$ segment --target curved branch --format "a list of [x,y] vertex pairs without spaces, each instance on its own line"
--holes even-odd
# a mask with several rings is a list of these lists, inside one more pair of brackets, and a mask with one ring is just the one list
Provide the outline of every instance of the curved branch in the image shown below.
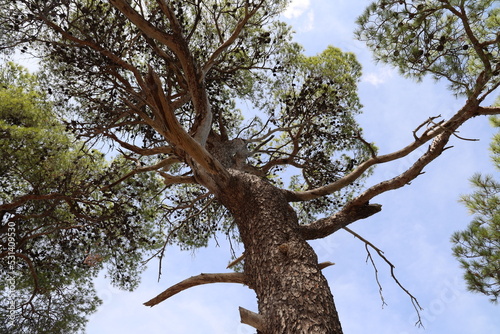
[[[424,167],[437,158],[443,152],[447,149],[446,144],[448,143],[450,136],[455,134],[457,128],[470,118],[490,112],[496,112],[499,108],[487,109],[478,107],[475,101],[469,100],[465,107],[448,121],[443,123],[439,122],[423,133],[420,138],[417,137],[413,144],[408,146],[404,149],[391,154],[370,159],[361,165],[353,172],[342,179],[342,183],[358,170],[362,169],[364,164],[373,164],[383,162],[388,159],[392,160],[413,145],[419,144],[417,147],[423,144],[421,141],[428,137],[434,138],[427,151],[418,158],[413,165],[399,175],[391,179],[383,181],[369,188],[346,204],[342,210],[327,218],[324,218],[305,226],[300,227],[302,233],[306,239],[313,239],[325,237],[357,220],[366,218],[376,213],[381,210],[381,205],[367,203],[376,196],[388,191],[400,188],[406,185],[423,173]],[[323,194],[327,194],[330,189],[335,187],[339,182],[307,192],[302,193],[303,197],[298,196],[298,200],[302,200],[306,199],[319,197]],[[297,199],[297,194],[293,194],[288,198]]]
[[[179,160],[176,159],[178,158],[171,157],[164,159],[155,165],[140,167],[135,169],[123,176],[116,181],[102,188],[101,190],[105,190],[109,189],[131,177],[137,174],[153,171],[157,171],[162,168],[166,168]],[[193,177],[186,178],[181,176],[177,177],[173,176],[161,171],[158,172],[164,177],[166,183],[170,184],[179,183],[196,183]]]
[[345,207],[348,209],[359,204],[368,202],[371,199],[378,195],[388,191],[397,189],[409,184],[413,180],[423,173],[423,168],[438,157],[441,153],[447,149],[445,146],[448,142],[452,132],[445,132],[436,137],[425,153],[409,168],[404,172],[393,178],[379,183],[371,187],[348,203]]
[[242,273],[223,273],[209,274],[203,273],[197,276],[193,276],[170,287],[163,292],[159,294],[159,295],[144,303],[145,306],[154,306],[182,291],[195,286],[212,283],[238,283],[246,285],[247,281],[246,275]]
[[[396,160],[405,157],[429,141],[434,139],[428,151],[421,156],[407,171],[396,177],[390,180],[384,181],[368,190],[361,196],[351,202],[351,206],[360,205],[367,202],[375,196],[383,192],[401,187],[417,177],[422,169],[445,150],[444,146],[448,141],[450,136],[455,133],[460,126],[469,119],[479,115],[486,115],[497,114],[500,108],[491,108],[479,107],[479,101],[471,97],[464,106],[452,117],[448,121],[435,123],[427,121],[420,125],[414,132],[414,141],[405,147],[397,151],[387,154],[373,157],[362,163],[350,173],[338,180],[327,185],[310,190],[297,192],[289,191],[285,191],[288,201],[293,202],[312,200],[335,192],[352,183],[357,179],[372,166]],[[429,128],[419,137],[415,135],[416,131],[429,122]]]

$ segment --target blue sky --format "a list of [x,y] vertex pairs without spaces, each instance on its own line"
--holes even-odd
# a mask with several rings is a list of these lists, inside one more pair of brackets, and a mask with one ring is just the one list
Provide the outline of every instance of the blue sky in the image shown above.
[[[477,118],[459,129],[461,137],[481,139],[475,142],[452,139],[453,148],[448,150],[409,186],[380,196],[373,201],[383,205],[382,213],[355,223],[350,227],[383,250],[396,267],[395,271],[400,281],[419,301],[424,310],[422,314],[425,329],[415,327],[416,314],[408,297],[391,279],[389,268],[373,254],[377,263],[386,306],[382,306],[372,267],[366,263],[365,245],[344,231],[312,243],[321,261],[331,261],[337,264],[324,270],[335,298],[336,305],[346,334],[377,333],[407,334],[420,333],[430,334],[439,333],[469,334],[474,333],[496,333],[500,328],[500,307],[490,304],[486,297],[466,291],[458,263],[451,255],[450,235],[468,224],[471,219],[466,209],[457,202],[459,195],[470,192],[468,179],[474,172],[495,173],[489,158],[488,146],[494,132],[486,118]],[[218,334],[223,333],[238,334],[255,333],[250,327],[239,323],[238,305],[257,312],[255,296],[247,287],[231,284],[212,284],[189,289],[152,308],[143,307],[142,303],[155,296],[166,288],[188,277],[205,272],[224,272],[230,257],[229,247],[222,237],[218,243],[192,253],[172,248],[168,249],[161,282],[157,282],[157,267],[154,263],[143,276],[141,286],[134,292],[124,292],[111,287],[104,278],[96,279],[96,288],[104,303],[98,312],[90,317],[87,334],[183,333]],[[358,90],[365,112],[358,119],[364,129],[365,138],[376,143],[382,154],[391,152],[404,146],[412,140],[412,131],[427,118],[441,114],[445,119],[458,109],[463,101],[455,99],[446,88],[446,83],[428,80],[418,83],[402,78],[395,69],[373,62],[371,54],[362,43],[353,39],[354,21],[369,2],[364,0],[294,0],[282,17],[296,30],[296,40],[304,46],[307,54],[313,55],[332,45],[356,53],[365,70]],[[409,157],[377,168],[368,185],[396,175],[413,162],[416,154]]]

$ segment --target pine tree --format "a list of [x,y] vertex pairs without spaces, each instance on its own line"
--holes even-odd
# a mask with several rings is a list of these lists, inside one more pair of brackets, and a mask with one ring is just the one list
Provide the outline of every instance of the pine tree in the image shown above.
[[[156,230],[166,235],[156,256],[163,257],[165,246],[178,244],[185,248],[203,247],[217,232],[231,235],[245,246],[243,272],[195,276],[174,286],[146,304],[152,306],[182,290],[198,284],[221,282],[244,283],[256,292],[259,303],[258,313],[242,310],[241,321],[254,327],[261,333],[343,333],[333,298],[315,253],[307,240],[324,238],[356,221],[370,217],[381,210],[381,206],[372,202],[380,194],[403,187],[419,176],[427,165],[439,157],[458,128],[475,116],[500,114],[500,108],[485,106],[485,100],[500,84],[500,56],[498,40],[498,10],[493,0],[375,1],[359,20],[358,37],[366,42],[378,59],[398,67],[403,74],[419,78],[428,74],[449,81],[453,93],[467,97],[465,104],[448,119],[432,117],[416,127],[411,142],[394,152],[379,155],[375,146],[366,139],[354,117],[361,111],[356,89],[361,67],[353,54],[331,47],[316,56],[307,57],[300,46],[293,42],[291,28],[279,21],[279,15],[287,4],[287,0],[201,0],[191,1],[157,0],[0,0],[0,50],[28,52],[39,58],[53,90],[74,106],[69,126],[80,139],[109,142],[120,148],[122,159],[137,162],[136,166],[100,182],[101,189],[117,191],[137,177],[161,177],[165,186],[158,204],[150,206],[158,216]],[[362,189],[365,179],[376,165],[409,157],[423,147],[429,147],[414,160],[412,165],[398,175]],[[137,226],[136,216],[120,226]],[[239,105],[246,105],[250,110],[243,114]],[[134,200],[145,199],[139,192]]]
[[[112,283],[129,291],[137,285],[141,266],[139,261],[143,253],[155,248],[150,242],[155,233],[149,224],[155,215],[147,205],[155,203],[154,193],[162,183],[148,177],[137,178],[132,182],[142,182],[145,188],[141,189],[130,182],[113,191],[102,190],[101,183],[130,169],[130,163],[120,158],[108,164],[103,154],[76,140],[55,113],[55,109],[40,85],[40,79],[20,66],[10,63],[0,68],[0,189],[0,265],[2,269],[0,273],[0,332],[5,333],[74,333],[83,331],[88,315],[94,312],[100,303],[92,282],[102,268],[107,267]],[[142,195],[137,199],[128,193],[132,188]],[[132,224],[128,221],[141,222]]]
[[[490,297],[490,301],[497,303],[500,295],[500,182],[490,175],[475,174],[471,179],[471,184],[475,190],[473,194],[461,196],[461,200],[475,217],[465,230],[455,232],[451,238],[453,245],[453,254],[459,261],[465,272],[464,277],[470,291],[482,293]],[[494,136],[491,146],[492,159],[497,170],[500,170],[500,132]],[[493,126],[500,127],[500,119],[492,118]]]

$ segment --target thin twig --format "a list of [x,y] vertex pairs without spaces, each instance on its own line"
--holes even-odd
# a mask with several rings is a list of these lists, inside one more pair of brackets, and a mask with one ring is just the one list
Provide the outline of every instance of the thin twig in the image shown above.
[[[344,227],[345,230],[354,236],[365,243],[365,247],[368,253],[368,257],[371,261],[375,269],[377,280],[378,285],[379,283],[379,292],[382,293],[382,288],[378,281],[378,272],[376,268],[370,253],[367,247],[370,247],[375,250],[380,257],[390,266],[391,270],[391,276],[397,284],[410,298],[413,306],[417,314],[418,318],[415,324],[419,327],[424,327],[422,321],[420,311],[424,310],[420,305],[417,299],[405,288],[403,286],[396,277],[394,273],[395,266],[386,258],[383,251],[378,248],[370,242],[355,232],[348,228]],[[382,301],[385,305],[385,303],[383,298],[381,294]]]
[[383,294],[383,289],[381,284],[379,280],[378,271],[378,270],[370,252],[367,243],[365,243],[365,248],[367,252],[367,255],[366,262],[370,261],[374,269],[376,281],[379,288],[379,293],[382,303],[382,308],[387,304],[385,301]]

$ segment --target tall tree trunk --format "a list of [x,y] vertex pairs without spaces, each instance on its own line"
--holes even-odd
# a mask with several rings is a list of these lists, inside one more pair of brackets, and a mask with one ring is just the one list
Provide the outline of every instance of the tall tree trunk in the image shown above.
[[342,330],[328,284],[318,267],[318,261],[315,252],[299,232],[297,216],[280,191],[266,180],[254,175],[232,170],[231,186],[227,188],[225,193],[220,195],[220,200],[233,212],[245,249],[244,271],[248,278],[248,284],[257,294],[260,315],[263,317],[264,329],[259,332],[268,334],[281,333],[318,333],[341,334]]

